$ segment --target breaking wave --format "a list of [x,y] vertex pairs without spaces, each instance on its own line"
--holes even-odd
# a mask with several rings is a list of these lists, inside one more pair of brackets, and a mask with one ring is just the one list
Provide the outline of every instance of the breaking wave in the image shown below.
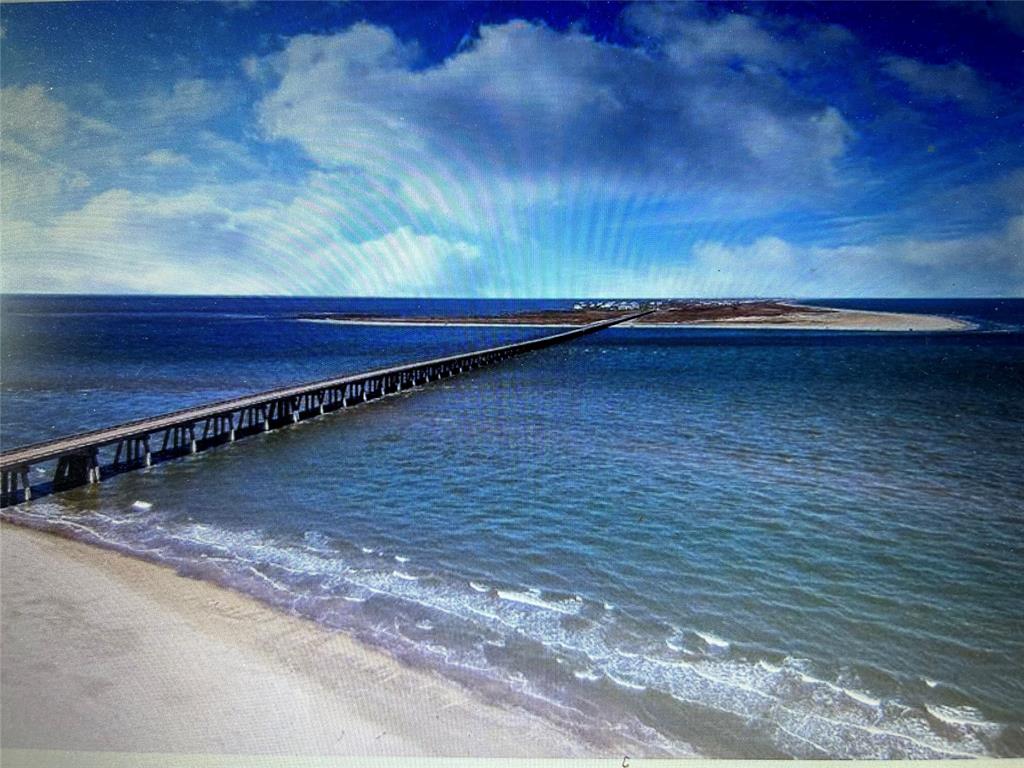
[[[175,521],[151,507],[96,511],[65,517],[58,506],[41,502],[6,509],[2,516],[19,523],[56,532],[176,567],[181,573],[214,581],[330,627],[353,631],[357,636],[455,675],[504,685],[518,700],[577,727],[589,718],[595,734],[608,727],[602,702],[620,702],[606,709],[622,736],[677,755],[690,749],[677,735],[659,734],[651,724],[629,718],[647,696],[667,697],[673,707],[691,708],[756,725],[775,750],[796,757],[932,758],[988,755],[1002,728],[976,709],[936,701],[913,701],[820,673],[812,662],[794,656],[763,658],[702,627],[667,627],[655,644],[629,635],[629,617],[603,600],[509,584],[492,587],[458,576],[417,570],[384,569],[374,550],[308,531],[299,541],[280,540],[257,530],[228,530],[193,522]],[[941,693],[926,679],[929,692]]]

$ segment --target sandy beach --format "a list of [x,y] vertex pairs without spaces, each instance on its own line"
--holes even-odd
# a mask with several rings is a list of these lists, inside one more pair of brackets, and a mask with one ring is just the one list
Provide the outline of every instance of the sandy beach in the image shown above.
[[274,755],[447,756],[575,756],[582,748],[539,717],[485,703],[461,687],[434,674],[410,668],[339,633],[326,632],[310,622],[284,615],[240,594],[175,574],[169,569],[69,540],[5,523],[0,526],[2,610],[2,742],[4,750],[47,750]]

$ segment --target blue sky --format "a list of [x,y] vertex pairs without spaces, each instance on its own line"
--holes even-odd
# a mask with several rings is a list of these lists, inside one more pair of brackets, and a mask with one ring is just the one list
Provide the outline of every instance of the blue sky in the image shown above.
[[460,4],[262,3],[1,4],[0,285],[4,291],[143,293],[533,297],[624,296],[1024,296],[1024,4]]

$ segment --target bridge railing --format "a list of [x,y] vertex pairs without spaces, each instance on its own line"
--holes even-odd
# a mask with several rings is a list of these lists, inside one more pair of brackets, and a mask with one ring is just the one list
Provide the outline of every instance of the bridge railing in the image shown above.
[[[0,454],[0,507],[31,499],[34,486],[30,480],[33,465],[56,461],[51,484],[38,486],[45,491],[57,491],[96,482],[113,475],[166,460],[354,406],[509,359],[514,356],[570,340],[642,316],[646,311],[616,317],[540,338],[475,351],[290,386],[224,400],[29,445]],[[101,455],[102,449],[114,449],[113,459],[104,464]]]

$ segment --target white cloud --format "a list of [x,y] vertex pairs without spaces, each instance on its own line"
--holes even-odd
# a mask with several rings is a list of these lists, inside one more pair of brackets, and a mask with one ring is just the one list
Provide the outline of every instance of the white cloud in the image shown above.
[[154,93],[143,100],[143,109],[149,121],[158,125],[163,124],[197,123],[205,121],[227,110],[233,102],[235,97],[232,91],[226,84],[201,78],[187,78],[175,82],[168,92]]
[[[722,59],[730,29],[723,29],[713,50],[697,51],[683,63],[638,49],[605,44],[577,31],[562,33],[520,20],[500,25],[480,27],[479,38],[438,65],[420,68],[416,47],[400,40],[388,29],[360,23],[337,35],[293,37],[283,51],[248,67],[254,74],[274,73],[277,86],[256,106],[260,124],[268,137],[292,139],[323,166],[354,166],[397,177],[416,172],[471,180],[476,174],[520,184],[547,176],[562,179],[585,175],[591,188],[626,192],[638,179],[665,192],[724,188],[752,193],[768,191],[782,198],[833,185],[835,164],[853,135],[839,111],[826,105],[807,105],[777,80],[734,71]],[[755,22],[745,18],[722,24],[740,27],[754,40]],[[765,48],[761,56],[776,56]]]
[[818,296],[841,295],[878,296],[1020,295],[1024,290],[1024,215],[1012,215],[999,230],[965,237],[941,239],[890,238],[869,245],[811,246],[769,236],[743,242],[703,239],[674,258],[650,253],[631,254],[628,242],[612,261],[576,251],[582,243],[568,243],[570,251],[546,258],[531,241],[506,252],[482,242],[416,230],[398,216],[384,216],[367,229],[355,226],[366,211],[333,193],[355,180],[317,174],[299,195],[271,188],[207,186],[176,195],[146,195],[110,189],[46,225],[5,216],[2,221],[3,289],[45,291],[133,291],[163,293],[251,293],[436,296],[462,295],[470,285],[478,295]]
[[415,233],[406,225],[376,239],[358,243],[335,241],[313,255],[313,262],[331,264],[341,274],[346,275],[346,292],[350,295],[381,296],[449,296],[460,292],[466,268],[479,258],[479,248],[466,242],[448,240],[437,235]]
[[48,90],[37,84],[26,87],[9,86],[0,90],[0,123],[5,137],[12,135],[23,143],[38,149],[50,149],[65,139],[71,120],[70,112],[63,103],[50,97]]
[[755,18],[739,13],[728,13],[716,18],[705,16],[700,6],[682,3],[672,4],[641,3],[627,8],[626,19],[639,31],[663,42],[661,48],[675,61],[688,66],[704,66],[710,62],[727,63],[737,59],[756,64],[766,64],[784,67],[794,65],[800,58],[798,44],[762,27]]
[[480,255],[474,245],[400,227],[372,239],[350,240],[340,229],[329,229],[324,218],[315,219],[319,229],[303,228],[309,218],[301,212],[317,205],[316,198],[302,197],[282,203],[254,191],[211,186],[176,195],[146,195],[115,188],[95,196],[80,208],[58,216],[50,225],[6,217],[0,222],[4,261],[2,277],[4,290],[33,291],[251,294],[452,295]]
[[77,113],[53,95],[53,90],[36,84],[23,87],[11,86],[0,89],[0,190],[4,217],[45,218],[65,198],[91,186],[92,179],[76,165],[83,157],[90,157],[97,145],[121,134],[118,130],[104,121]]
[[190,162],[187,156],[169,149],[157,149],[148,153],[142,158],[144,162],[159,168],[179,166],[187,166]]
[[929,64],[915,59],[898,56],[891,56],[883,59],[883,68],[888,74],[904,83],[913,92],[929,100],[941,102],[945,101],[958,102],[972,109],[982,109],[990,102],[989,90],[974,70],[961,62],[954,62],[946,64]]
[[1024,216],[1014,216],[996,231],[967,237],[936,240],[893,238],[870,245],[853,245],[830,247],[797,245],[776,237],[762,237],[744,245],[705,240],[694,245],[690,256],[673,267],[657,268],[631,275],[621,275],[625,294],[645,295],[655,286],[659,296],[768,297],[891,296],[1016,296],[1024,293]]
[[61,101],[52,95],[52,89],[37,85],[24,86],[8,86],[0,90],[0,119],[4,140],[11,139],[41,151],[50,150],[66,143],[82,139],[90,134],[114,135],[118,131],[104,121],[81,115],[71,110]]
[[[889,238],[866,245],[815,247],[757,235],[738,220],[768,219],[795,203],[828,207],[855,134],[838,108],[801,97],[790,85],[814,48],[849,44],[842,28],[769,28],[783,22],[677,6],[638,5],[627,10],[628,22],[646,37],[636,48],[603,43],[576,29],[564,33],[522,20],[486,27],[446,60],[427,65],[416,45],[399,39],[391,30],[363,23],[336,35],[292,37],[276,55],[247,59],[243,66],[264,93],[254,112],[262,138],[291,140],[321,167],[296,183],[294,173],[276,175],[256,143],[234,142],[203,128],[202,122],[232,107],[230,88],[216,81],[191,78],[119,104],[130,131],[76,113],[40,86],[3,90],[2,169],[4,286],[16,290],[207,292],[384,295],[551,295],[582,294],[747,295],[1012,293],[1023,291],[1020,195],[989,209],[991,217],[1013,215],[1004,230],[961,238],[974,219],[931,239]],[[889,73],[928,99],[979,103],[977,74],[959,63],[939,67],[890,57]],[[112,189],[85,198],[89,183],[153,190],[154,169],[187,168],[195,187],[175,194]],[[673,234],[690,244],[694,227],[713,233],[672,259],[664,252]],[[734,241],[712,229],[711,220],[737,226]],[[961,207],[959,191],[951,189],[947,208]],[[216,185],[214,179],[244,177],[250,181]],[[1019,192],[1019,174],[1006,183]]]
[[217,207],[212,197],[196,194],[162,197],[139,195],[116,188],[92,197],[82,208],[60,215],[50,224],[40,225],[18,220],[3,219],[4,267],[3,274],[5,290],[76,291],[90,292],[117,291],[171,293],[210,292],[214,285],[230,293],[258,292],[266,287],[264,277],[252,275],[243,261],[226,258],[231,242],[219,229],[227,222],[227,212]]

